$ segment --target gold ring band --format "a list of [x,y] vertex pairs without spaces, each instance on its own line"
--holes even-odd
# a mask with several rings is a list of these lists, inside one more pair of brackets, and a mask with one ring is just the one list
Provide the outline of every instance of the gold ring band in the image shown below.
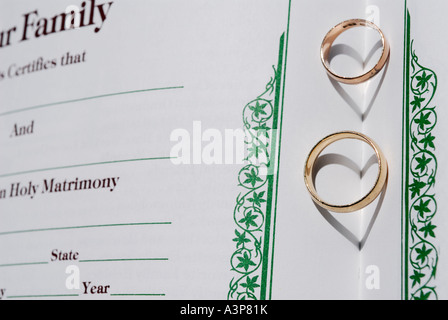
[[[305,164],[304,173],[305,184],[315,203],[328,210],[341,213],[346,213],[359,210],[365,207],[375,200],[381,192],[387,180],[388,170],[387,162],[384,155],[377,144],[375,142],[365,135],[354,131],[344,131],[329,135],[316,144],[309,154]],[[320,198],[315,188],[312,176],[315,162],[323,150],[331,144],[341,139],[355,139],[363,141],[370,145],[374,150],[378,161],[379,171],[375,184],[366,196],[355,202],[347,205],[333,205],[326,202]]]
[[[381,30],[373,23],[367,20],[361,19],[352,19],[340,23],[331,29],[325,36],[321,46],[321,60],[329,76],[335,80],[347,84],[357,84],[366,81],[374,76],[383,68],[389,57],[390,53],[390,46]],[[333,72],[330,68],[328,59],[329,59],[331,48],[333,43],[338,36],[345,31],[354,27],[357,27],[362,26],[369,27],[375,30],[380,34],[382,43],[382,53],[380,58],[376,65],[369,71],[359,76],[353,77],[347,77],[341,76]]]

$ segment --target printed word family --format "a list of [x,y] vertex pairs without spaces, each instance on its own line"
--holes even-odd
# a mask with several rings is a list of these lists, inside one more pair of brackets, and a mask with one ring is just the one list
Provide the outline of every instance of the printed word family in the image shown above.
[[66,22],[74,21],[78,16],[79,24],[76,29],[92,26],[95,26],[94,32],[98,33],[101,29],[107,18],[113,2],[98,4],[97,5],[96,0],[90,0],[89,3],[86,1],[81,3],[81,9],[77,12],[65,12],[59,13],[51,17],[44,17],[40,16],[39,11],[36,10],[23,14],[23,25],[21,30],[16,26],[0,31],[0,48],[6,47],[12,44],[13,39],[16,35],[20,42],[26,41],[30,39],[43,37],[72,29],[71,24]]

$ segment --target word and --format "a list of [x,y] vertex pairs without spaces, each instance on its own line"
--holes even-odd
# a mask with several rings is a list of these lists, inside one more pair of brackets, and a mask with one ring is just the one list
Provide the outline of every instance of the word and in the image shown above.
[[51,260],[52,262],[61,261],[77,261],[79,257],[79,253],[78,252],[74,252],[72,251],[66,252],[56,249],[54,249],[51,253]]
[[74,30],[66,21],[72,21],[78,17],[79,23],[78,28],[93,26],[95,26],[94,32],[97,33],[101,30],[107,18],[112,5],[113,1],[96,5],[96,0],[95,0],[81,2],[81,9],[77,12],[72,11],[68,13],[65,11],[48,18],[40,16],[38,10],[36,10],[23,14],[23,25],[20,32],[19,28],[16,26],[0,31],[0,48],[6,47],[12,44],[13,39],[15,35],[20,34],[19,42],[26,41],[32,38],[39,38],[69,30]]
[[44,179],[41,184],[36,184],[31,181],[27,183],[16,182],[11,184],[9,190],[0,188],[0,199],[10,198],[29,197],[33,199],[38,193],[43,194],[54,194],[68,192],[105,189],[113,192],[117,186],[120,177],[107,177],[109,178],[83,179],[76,178],[72,180],[65,179],[61,180],[56,180],[55,178],[49,179]]
[[30,121],[32,122],[28,125],[19,126],[16,122],[16,125],[15,123],[13,129],[10,135],[10,138],[20,137],[21,136],[28,135],[32,135],[34,132],[34,121]]

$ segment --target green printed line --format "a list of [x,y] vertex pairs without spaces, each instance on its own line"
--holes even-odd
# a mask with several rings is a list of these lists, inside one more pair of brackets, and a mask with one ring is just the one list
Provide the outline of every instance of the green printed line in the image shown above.
[[147,294],[122,294],[118,293],[120,294],[110,294],[110,296],[165,296],[165,294],[149,294],[151,293]]
[[0,264],[0,268],[5,267],[23,266],[35,265],[39,265],[48,264],[48,262],[29,262],[27,263],[22,263],[6,264]]
[[170,259],[166,258],[136,258],[134,259],[105,259],[87,260],[79,260],[80,263],[85,262],[118,262],[137,261],[167,261]]
[[0,178],[21,175],[25,174],[41,172],[58,170],[82,167],[102,165],[111,164],[131,162],[145,161],[162,160],[166,160],[173,159],[173,157],[154,157],[152,158],[141,158],[133,159],[119,160],[99,162],[80,164],[63,166],[47,168],[30,170],[10,173],[0,175]]
[[51,295],[25,295],[11,296],[7,296],[8,299],[25,298],[36,298],[61,297],[77,297],[80,295],[78,294],[53,294]]
[[8,111],[6,112],[0,113],[0,117],[12,114],[43,108],[59,105],[72,103],[84,101],[97,99],[114,96],[130,94],[146,92],[155,91],[169,90],[178,89],[183,89],[183,86],[175,86],[171,87],[166,87],[146,89],[129,91],[119,92],[113,93],[94,96],[87,97],[75,99],[61,101],[33,106],[15,110]]
[[[269,254],[274,248],[270,245],[274,237],[271,238],[271,227],[273,211],[274,176],[270,174],[267,178],[268,187],[267,198],[265,226],[264,234],[263,255],[264,259],[262,265],[260,300],[266,300],[268,292],[267,286],[269,285],[268,280],[268,269],[270,260],[274,257]],[[277,66],[276,80],[273,118],[272,128],[275,133],[278,128],[279,99],[282,81],[281,76],[284,71],[283,68],[284,47],[285,33],[283,33],[280,39],[278,63]],[[271,158],[276,160],[277,140],[277,134],[272,134],[271,153]]]
[[409,112],[410,98],[409,88],[411,51],[410,50],[410,15],[407,9],[407,2],[405,2],[406,7],[405,10],[406,14],[405,23],[405,40],[404,49],[405,53],[404,62],[404,96],[403,113],[404,119],[402,144],[403,148],[402,155],[402,168],[405,170],[402,177],[402,199],[404,198],[404,204],[402,200],[402,283],[402,300],[409,300],[409,288],[408,284],[409,274],[408,266],[409,252],[409,194],[406,186],[408,186],[410,178],[409,177],[410,166],[409,159],[410,143],[409,139],[410,135],[410,130],[409,126],[410,118]]
[[77,229],[97,228],[108,227],[134,226],[157,225],[169,225],[172,223],[170,222],[151,222],[147,223],[137,223],[115,224],[93,225],[80,226],[64,227],[47,228],[37,229],[20,230],[4,232],[0,232],[0,236],[10,235],[15,234],[19,234],[35,232],[56,231],[64,230]]
[[292,4],[291,0],[289,1],[288,16],[285,44],[284,51],[284,59],[283,74],[281,94],[281,107],[279,116],[278,129],[279,135],[278,139],[277,162],[277,168],[275,186],[275,196],[272,223],[273,221],[273,229],[272,233],[273,237],[272,241],[271,264],[269,290],[269,296],[265,298],[272,300],[273,281],[274,267],[275,238],[276,232],[277,208],[277,204],[279,185],[280,164],[281,158],[282,135],[283,121],[283,112],[285,95],[286,77],[288,57],[288,53],[290,32],[291,10]]

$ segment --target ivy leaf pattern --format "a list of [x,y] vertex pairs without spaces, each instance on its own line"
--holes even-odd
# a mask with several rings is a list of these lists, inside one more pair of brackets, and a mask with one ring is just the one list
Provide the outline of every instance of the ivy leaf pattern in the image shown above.
[[235,230],[236,239],[235,237],[233,240],[235,242],[237,242],[237,247],[244,246],[244,244],[249,243],[251,240],[246,237],[246,232],[243,232],[241,233],[237,231],[239,230]]
[[247,159],[250,159],[252,157],[258,158],[260,155],[262,151],[260,147],[258,145],[252,144],[253,145],[249,148],[248,149],[249,155],[248,153]]
[[430,201],[431,200],[423,201],[423,199],[420,199],[420,203],[419,204],[414,206],[415,210],[417,210],[419,214],[422,218],[424,217],[425,213],[428,213],[432,211],[428,208]]
[[261,136],[262,135],[267,138],[271,137],[270,136],[269,133],[271,129],[272,128],[268,127],[266,123],[263,123],[253,128],[256,132],[257,137]]
[[421,103],[425,101],[425,98],[421,98],[418,96],[414,96],[414,101],[413,101],[410,103],[413,107],[412,112],[414,112],[417,108],[420,109],[421,107]]
[[416,297],[413,298],[416,300],[428,300],[431,293],[431,291],[429,291],[426,293],[425,293],[422,291],[424,290],[420,291],[420,296]]
[[418,180],[414,178],[414,182],[410,185],[410,190],[412,193],[411,197],[412,199],[416,196],[420,196],[421,192],[421,191],[426,185],[426,183]]
[[[242,120],[247,136],[245,142],[247,155],[244,159],[245,165],[238,174],[238,180],[241,190],[236,200],[233,215],[234,221],[237,226],[234,233],[233,242],[235,250],[230,259],[231,267],[234,276],[231,281],[227,295],[227,299],[246,300],[252,300],[261,299],[266,292],[262,292],[263,273],[265,269],[265,250],[266,243],[265,234],[269,225],[265,223],[269,218],[267,210],[267,202],[271,200],[268,190],[274,190],[275,178],[268,177],[273,174],[271,166],[274,162],[270,154],[275,148],[276,142],[273,138],[273,132],[279,124],[279,112],[281,95],[276,91],[282,87],[278,85],[283,78],[279,69],[283,70],[283,45],[281,50],[278,57],[279,65],[277,69],[273,66],[274,75],[266,85],[262,94],[258,95],[255,99],[247,103],[243,110]],[[285,34],[281,39],[281,45],[285,43]]]
[[261,207],[261,204],[267,201],[263,199],[265,192],[266,191],[263,191],[257,194],[255,191],[252,198],[248,198],[248,201],[253,203],[255,207],[256,206]]
[[421,114],[420,112],[420,118],[414,120],[419,126],[421,130],[424,130],[425,126],[426,125],[430,125],[431,123],[428,119],[431,113],[429,112],[426,113],[426,114],[422,112]]
[[421,232],[423,232],[424,236],[424,238],[428,238],[426,237],[430,236],[434,238],[436,237],[434,231],[435,228],[437,228],[437,226],[431,224],[433,223],[429,222],[428,224],[418,230]]
[[253,278],[247,277],[246,279],[246,283],[242,283],[241,285],[242,287],[247,289],[248,291],[255,292],[255,288],[259,287],[261,286],[257,284],[258,276],[254,276]]
[[244,254],[242,257],[238,257],[238,258],[240,262],[237,266],[236,268],[244,268],[246,272],[248,270],[250,266],[256,266],[256,264],[252,261],[247,253],[248,252],[244,252]]
[[427,76],[426,71],[423,71],[422,76],[416,76],[417,82],[418,80],[417,87],[419,87],[423,90],[427,85],[428,81],[432,78],[432,74],[428,75]]
[[426,275],[416,270],[414,270],[414,274],[410,276],[410,279],[413,280],[412,287],[413,287],[417,284],[421,284],[421,279]]
[[417,258],[417,260],[421,260],[422,263],[424,263],[428,256],[432,251],[432,249],[427,249],[425,243],[424,245],[423,243],[422,248],[416,248],[416,252],[418,253]]
[[405,138],[408,146],[404,151],[403,161],[408,178],[403,191],[405,202],[403,214],[407,221],[404,235],[407,245],[402,247],[406,258],[404,262],[407,271],[403,274],[404,280],[408,285],[404,293],[404,299],[426,300],[433,298],[438,299],[435,285],[438,256],[437,245],[433,243],[436,239],[436,233],[437,227],[433,221],[437,211],[437,200],[435,192],[435,184],[438,166],[437,156],[435,153],[437,140],[434,134],[434,129],[437,123],[437,108],[431,104],[436,94],[438,82],[436,72],[422,66],[413,47],[414,43],[412,39],[408,52],[409,78],[405,83],[409,86],[405,89],[411,98],[404,110],[407,120],[404,124],[408,134]]
[[244,184],[249,183],[254,187],[257,182],[263,182],[263,181],[256,173],[254,168],[252,168],[250,172],[251,173],[245,173],[247,179],[243,182],[246,183]]
[[419,170],[420,168],[420,172],[423,173],[427,166],[431,161],[433,159],[429,158],[426,158],[425,154],[423,154],[422,157],[416,157],[416,162],[417,160],[418,164],[416,167],[416,170]]
[[430,133],[427,135],[422,139],[418,142],[423,144],[423,148],[426,149],[429,147],[433,149],[435,149],[435,146],[433,142],[435,139],[435,137]]
[[264,109],[266,108],[267,104],[267,103],[262,104],[261,105],[259,101],[257,101],[255,106],[249,106],[250,110],[252,110],[255,117],[258,118],[261,116],[259,115],[267,115],[267,114]]
[[249,229],[252,225],[252,227],[256,227],[258,226],[255,220],[255,219],[259,216],[252,213],[254,212],[250,211],[249,211],[243,219],[239,220],[240,223],[244,223],[245,224],[247,229]]

